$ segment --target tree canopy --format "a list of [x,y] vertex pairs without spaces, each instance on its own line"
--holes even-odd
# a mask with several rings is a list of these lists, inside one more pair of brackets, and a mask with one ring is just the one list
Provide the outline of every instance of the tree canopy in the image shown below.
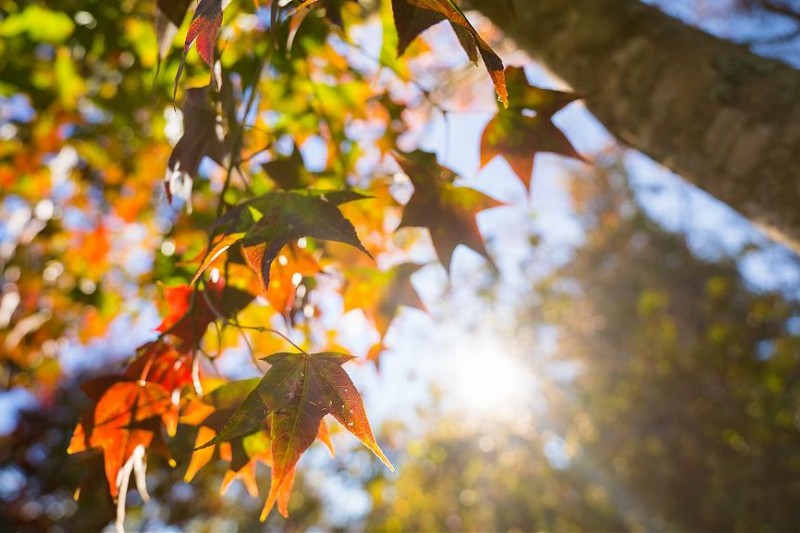
[[[157,498],[181,483],[219,483],[223,492],[236,480],[264,501],[260,521],[298,510],[297,528],[319,513],[314,496],[297,504],[297,462],[317,441],[335,455],[332,435],[345,430],[391,472],[395,469],[379,431],[377,438],[350,369],[367,364],[381,370],[393,320],[403,307],[428,311],[410,278],[423,267],[437,262],[449,274],[461,249],[481,255],[488,277],[499,275],[497,254],[477,223],[482,213],[505,208],[490,190],[475,188],[434,153],[424,134],[435,118],[479,108],[488,118],[474,151],[481,170],[500,158],[529,192],[540,152],[554,154],[586,170],[593,158],[577,151],[553,116],[583,98],[614,133],[682,172],[758,223],[766,223],[793,247],[796,229],[796,105],[797,71],[707,36],[633,0],[602,3],[616,19],[603,18],[599,3],[502,1],[459,3],[449,0],[295,0],[283,1],[161,0],[0,2],[0,346],[3,386],[35,394],[45,414],[20,426],[4,454],[22,464],[17,442],[61,447],[84,472],[70,471],[78,508],[101,526],[111,519],[122,529],[131,488],[146,502],[148,477],[157,477]],[[800,349],[787,324],[797,310],[777,296],[752,294],[728,265],[709,265],[692,257],[678,240],[612,203],[584,249],[537,288],[549,301],[538,310],[559,317],[566,349],[595,370],[573,380],[580,407],[553,401],[553,432],[586,446],[586,456],[606,464],[626,463],[620,476],[663,516],[686,528],[779,528],[795,520],[791,512],[766,511],[751,520],[747,510],[773,497],[769,490],[742,505],[735,517],[685,503],[676,489],[666,497],[646,492],[647,461],[695,462],[696,485],[712,484],[715,468],[738,469],[737,455],[788,458],[796,439],[794,394],[787,385]],[[726,84],[710,101],[678,99],[669,89],[686,81],[668,69],[663,84],[651,69],[625,79],[609,65],[592,68],[587,78],[572,74],[593,57],[639,57],[636,34],[621,43],[584,51],[564,71],[579,93],[536,86],[523,61],[503,62],[506,33],[548,64],[563,65],[563,34],[579,37],[590,20],[607,22],[600,36],[613,44],[626,21],[698,44],[697,61],[716,65],[691,94],[702,94],[722,76]],[[594,492],[577,517],[448,523],[450,514],[428,523],[373,517],[375,527],[503,528],[541,522],[557,528],[654,526],[595,503],[619,496]],[[682,132],[696,106],[709,110],[708,132],[748,135],[728,141],[713,139],[723,160],[709,164],[708,148],[689,135],[662,144],[651,131],[664,124]],[[337,319],[349,311],[359,311],[369,327],[356,344]],[[796,464],[787,473],[758,459],[764,470],[741,481],[760,485],[775,474],[794,484]],[[613,431],[625,422],[633,447],[591,437],[599,427]],[[741,175],[755,170],[774,175],[745,200]],[[539,13],[551,30],[529,39],[518,23]],[[688,469],[659,473],[659,488],[685,483]],[[158,314],[156,330],[137,339],[134,321]],[[678,110],[641,125],[648,108],[666,103]],[[663,449],[647,440],[653,423],[677,448]],[[55,417],[51,443],[38,443],[35,428]],[[27,520],[22,499],[9,521],[47,524],[41,513]],[[229,354],[238,352],[257,377],[232,367]],[[714,420],[707,432],[682,433],[698,419]],[[666,52],[650,65],[676,65],[682,56]],[[663,96],[639,107],[641,89]],[[780,486],[775,502],[798,496]],[[559,292],[573,277],[581,292]],[[490,19],[465,15],[467,5],[485,13]],[[55,493],[64,481],[43,476]],[[270,468],[270,484],[263,483],[260,464]],[[411,484],[429,483],[410,470]],[[604,99],[620,87],[614,106]],[[737,380],[729,389],[718,374]],[[220,501],[206,501],[210,516]],[[769,348],[766,361],[752,357]],[[712,173],[724,170],[717,186]]]

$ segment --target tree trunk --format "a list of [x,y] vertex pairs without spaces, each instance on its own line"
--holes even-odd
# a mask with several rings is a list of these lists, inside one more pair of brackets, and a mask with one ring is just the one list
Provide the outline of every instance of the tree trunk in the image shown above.
[[746,216],[774,238],[800,253],[800,73],[780,62],[756,56],[742,46],[707,35],[636,0],[512,0],[516,13],[510,17],[506,3],[495,0],[469,0],[469,5],[485,14],[522,48],[585,96],[587,106],[617,138],[648,155]]

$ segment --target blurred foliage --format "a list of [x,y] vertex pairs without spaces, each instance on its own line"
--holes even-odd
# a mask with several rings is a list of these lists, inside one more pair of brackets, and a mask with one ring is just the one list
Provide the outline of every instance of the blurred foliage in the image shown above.
[[[103,457],[104,461],[84,470],[78,510],[97,508],[98,524],[107,520],[111,502],[102,493],[118,499],[117,527],[122,529],[130,480],[144,493],[144,470],[149,458],[152,477],[160,478],[165,464],[193,465],[191,478],[210,458],[193,456],[194,438],[184,443],[182,432],[221,431],[234,409],[217,405],[208,393],[232,377],[220,371],[216,362],[230,352],[249,353],[252,373],[268,371],[261,358],[280,351],[346,352],[335,326],[344,309],[325,310],[326,301],[344,294],[348,280],[382,283],[387,291],[408,288],[414,264],[398,269],[384,259],[408,261],[421,229],[394,238],[399,220],[398,190],[412,193],[390,154],[397,151],[400,136],[423,128],[431,110],[444,112],[410,70],[416,59],[439,79],[449,77],[418,34],[428,28],[412,25],[416,11],[410,11],[401,34],[406,58],[398,61],[396,21],[388,3],[329,0],[314,2],[230,2],[223,8],[220,0],[166,2],[153,0],[93,1],[0,0],[0,388],[34,397],[42,416],[62,417],[60,399],[85,369],[106,368],[108,374],[85,381],[82,390],[91,400],[73,419],[73,438],[52,434],[70,453]],[[237,478],[256,493],[255,470],[258,461],[284,473],[278,508],[285,514],[297,460],[313,440],[293,438],[279,450],[282,429],[273,431],[280,401],[266,409],[254,395],[258,424],[218,451],[229,465],[222,486]],[[488,94],[504,94],[503,64],[463,15],[451,6],[435,16],[455,22],[467,52],[460,68],[466,68],[477,51],[492,61],[485,81]],[[372,292],[350,291],[349,308],[369,307],[370,319],[382,338],[401,303],[378,299]],[[23,483],[31,492],[7,496],[13,526],[60,518],[40,506],[16,512],[43,495],[39,488]],[[241,213],[246,238],[203,256],[234,214]],[[307,195],[283,190],[312,188],[323,191],[277,220],[272,218],[282,199]],[[341,412],[345,426],[378,451],[363,412],[357,421]],[[349,379],[340,378],[326,395],[347,395],[349,411],[362,400]],[[136,319],[161,314],[164,320],[147,338],[134,338]],[[24,424],[3,443],[13,450],[28,438]],[[365,29],[382,34],[381,58],[372,57],[374,39],[362,36]],[[325,242],[344,240],[365,253],[361,258]],[[375,364],[385,347],[380,338],[368,351]],[[8,460],[12,482],[21,459],[14,450]],[[337,205],[356,198],[371,202],[370,208]],[[327,403],[319,402],[319,418],[334,413]],[[379,260],[386,275],[367,276],[365,269],[375,270]],[[396,0],[394,6],[412,7],[416,0]],[[309,376],[302,395],[319,384]],[[421,113],[422,120],[404,115],[409,109]],[[413,152],[417,141],[412,138],[404,147]],[[77,488],[77,479],[62,478]]]
[[[13,433],[0,438],[0,531],[99,531],[115,519],[114,505],[104,485],[102,456],[89,456],[76,460],[68,456],[66,451],[72,429],[80,411],[86,407],[86,400],[77,388],[65,387],[58,392],[52,405],[23,413],[17,428]],[[291,516],[288,520],[275,515],[265,525],[258,522],[258,514],[263,502],[247,494],[244,485],[233,483],[223,496],[219,488],[229,465],[225,462],[217,460],[204,470],[204,474],[190,484],[183,481],[186,465],[176,468],[155,456],[148,475],[149,505],[130,507],[126,524],[134,531],[164,530],[167,525],[176,525],[191,531],[254,531],[266,526],[271,531],[302,531],[319,522],[322,503],[313,488],[306,485],[301,471],[298,477],[295,494],[289,504]],[[176,437],[176,448],[189,449],[193,446],[196,430],[184,427]],[[258,481],[263,494],[268,490],[268,472],[261,466]],[[129,497],[132,503],[143,503],[133,491]],[[75,491],[81,485],[81,498],[74,499]]]
[[[366,529],[393,531],[467,530],[472,531],[589,530],[788,531],[800,524],[800,392],[796,386],[800,373],[800,305],[777,294],[751,291],[731,259],[707,262],[691,254],[683,236],[672,234],[655,224],[637,207],[619,170],[610,169],[606,173],[572,181],[573,197],[589,231],[586,244],[576,251],[574,258],[537,287],[537,305],[520,313],[518,327],[530,332],[545,326],[557,334],[557,348],[547,356],[526,348],[527,362],[540,371],[544,393],[544,415],[524,431],[492,427],[480,432],[446,417],[431,434],[411,443],[397,481],[379,477],[368,484],[375,503]],[[554,363],[570,365],[572,376],[566,378],[547,373]]]
[[[189,461],[201,428],[223,429],[232,404],[201,420],[187,411],[210,409],[216,398],[197,392],[221,386],[218,359],[236,349],[256,357],[288,349],[272,328],[280,325],[308,350],[344,350],[324,299],[343,300],[341,311],[361,310],[380,338],[364,355],[377,364],[391,322],[401,305],[424,308],[408,278],[417,270],[418,244],[429,244],[419,229],[394,233],[400,224],[433,229],[432,243],[447,266],[454,249],[464,243],[490,259],[474,215],[496,202],[463,186],[430,155],[415,152],[430,121],[495,93],[491,81],[465,83],[470,62],[435,53],[412,23],[398,36],[389,2],[326,0],[304,17],[276,19],[250,2],[233,2],[225,10],[214,75],[193,52],[174,95],[188,17],[161,58],[153,0],[0,1],[0,384],[4,390],[29,390],[39,402],[0,443],[0,530],[98,530],[115,518],[110,492],[128,490],[99,455],[65,456],[80,412],[91,427],[95,406],[78,389],[81,368],[119,372],[109,356],[128,357],[122,389],[157,388],[171,418],[141,442],[153,443],[147,485],[154,499],[130,511],[127,523],[137,529],[160,529],[171,523],[191,530],[257,529],[257,500],[243,497],[243,486],[266,495],[267,427],[218,451],[189,486]],[[395,486],[373,468],[363,478],[376,506],[366,527],[380,530],[645,529],[791,529],[800,522],[798,443],[798,307],[778,295],[753,292],[731,262],[707,263],[691,255],[682,239],[659,228],[638,209],[622,176],[612,171],[572,183],[576,208],[590,232],[570,263],[539,283],[528,308],[516,310],[519,332],[546,327],[557,333],[558,352],[540,356],[574,369],[574,377],[547,381],[547,410],[539,425],[518,433],[472,434],[465,425],[447,423],[413,447]],[[343,205],[348,236],[378,259],[381,271],[361,252],[291,232],[285,248],[252,253],[228,243],[217,257],[202,261],[225,214],[245,212],[251,230],[267,213],[247,209],[254,198],[310,187],[366,192],[374,202]],[[526,138],[555,153],[577,155],[548,118],[573,97],[533,89],[520,69],[508,91],[535,103],[512,105],[489,131],[483,163],[500,154],[528,185],[533,153],[523,154],[510,125],[526,123]],[[329,526],[315,483],[305,483],[301,471],[288,503],[291,519],[268,518],[267,528],[290,531]],[[500,61],[472,24],[441,1],[432,22],[446,18],[455,24],[451,44],[490,58],[490,73],[502,100]],[[157,342],[128,347],[124,320],[156,306],[164,317]],[[222,278],[188,288],[199,262]],[[401,149],[420,166],[405,177],[391,154]],[[66,369],[67,348],[82,355],[80,363]],[[166,362],[181,361],[181,374],[170,375]],[[398,42],[409,45],[403,62],[394,53]],[[443,104],[454,90],[460,97],[452,110]],[[403,217],[400,199],[412,199]],[[131,427],[116,427],[126,440]],[[114,450],[115,440],[98,446]]]

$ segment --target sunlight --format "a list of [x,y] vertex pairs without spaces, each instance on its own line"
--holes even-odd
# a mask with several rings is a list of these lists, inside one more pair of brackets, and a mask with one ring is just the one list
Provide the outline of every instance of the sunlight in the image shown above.
[[480,331],[465,335],[463,331],[454,340],[449,351],[443,355],[449,362],[451,377],[442,382],[446,401],[455,403],[456,410],[468,412],[471,417],[484,420],[491,419],[509,422],[520,417],[521,413],[529,414],[536,401],[540,389],[537,377],[531,367],[518,352],[519,348],[509,339],[505,338],[495,331]]

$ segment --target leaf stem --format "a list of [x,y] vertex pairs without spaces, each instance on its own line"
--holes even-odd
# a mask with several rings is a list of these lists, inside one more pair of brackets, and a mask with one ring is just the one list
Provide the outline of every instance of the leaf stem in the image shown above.
[[231,155],[222,189],[219,195],[219,201],[216,214],[217,218],[222,215],[225,207],[225,202],[224,197],[230,185],[234,167],[237,167],[240,159],[238,153],[241,149],[247,119],[251,112],[256,99],[257,87],[268,56],[271,56],[271,48],[270,51],[261,55],[256,71],[255,78],[250,88],[250,93],[246,102],[242,119],[242,123],[236,127],[231,148]]
[[264,333],[271,333],[277,335],[282,338],[303,354],[309,355],[307,351],[306,351],[294,342],[285,334],[275,329],[261,326],[250,326],[242,325],[237,322],[228,320],[229,324],[244,330],[249,330]]
[[[203,291],[202,293],[209,308],[216,317],[225,325],[234,327],[240,330],[247,330],[265,333],[272,333],[282,338],[303,354],[309,355],[307,352],[293,341],[285,334],[273,328],[261,326],[249,326],[240,324],[237,320],[226,317],[222,312],[218,310],[208,296],[207,291]],[[248,340],[246,340],[250,349],[252,355],[255,357],[254,351]]]

